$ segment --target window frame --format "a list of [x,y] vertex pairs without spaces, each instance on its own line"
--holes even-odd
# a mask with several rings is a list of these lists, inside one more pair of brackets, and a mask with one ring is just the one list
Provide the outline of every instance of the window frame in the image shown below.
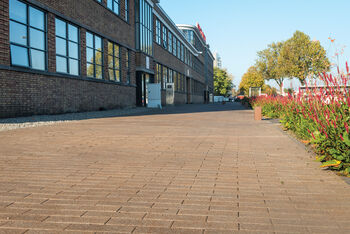
[[[93,48],[92,48],[86,44],[85,43],[86,49],[86,55],[87,55],[87,51],[88,49],[92,49],[93,51],[93,63],[87,61],[87,56],[86,58],[86,74],[88,78],[90,78],[102,80],[104,79],[104,38],[96,34],[89,31],[86,31],[85,40],[86,43],[87,41],[87,35],[90,34],[93,36]],[[101,65],[96,63],[96,51],[102,52],[101,53]],[[93,65],[94,73],[94,75],[93,76],[89,76],[88,73],[88,64]],[[98,50],[96,47],[96,42],[95,37],[99,37],[101,40],[101,50]],[[97,70],[96,67],[99,66],[101,67],[101,77],[96,77]]]
[[[25,2],[21,0],[16,0],[19,2],[25,5],[26,7],[26,23],[21,22],[14,19],[11,19],[10,10],[10,6],[9,8],[9,29],[8,33],[9,31],[8,39],[9,37],[10,57],[10,62],[11,66],[18,67],[40,71],[47,71],[48,69],[48,41],[47,36],[48,32],[47,13],[47,12],[29,3]],[[17,24],[19,24],[25,27],[26,29],[26,45],[20,44],[15,42],[11,42],[11,36],[10,38],[11,32],[11,21]],[[12,60],[13,60],[11,45],[18,47],[27,49],[27,58],[28,66],[17,64],[13,64]],[[30,30],[31,28],[40,32],[44,33],[44,50],[36,48],[31,46],[30,39],[31,39],[30,34]],[[45,29],[40,29],[34,26],[30,26],[30,8],[32,8],[39,11],[43,13],[44,22],[43,28]],[[41,69],[33,68],[32,57],[31,55],[32,51],[30,50],[34,50],[39,51],[44,53],[44,69]],[[10,5],[10,1],[9,4]]]
[[[108,41],[108,46],[107,57],[108,55],[107,61],[108,67],[107,65],[108,73],[108,80],[111,81],[119,83],[123,82],[122,81],[122,76],[121,61],[122,63],[121,55],[122,57],[121,50],[121,46],[118,44],[114,42],[110,41]],[[110,60],[109,62],[110,56],[112,56],[113,60],[112,62],[113,66],[113,68],[110,67]],[[119,51],[118,56],[115,55],[115,46],[117,46]],[[110,74],[110,70],[113,70],[114,77],[111,80]],[[118,60],[119,68],[116,68],[115,65],[116,57]],[[113,48],[112,54],[110,53],[109,48],[109,44],[112,44],[112,50]],[[118,77],[116,75],[116,71],[119,71],[119,80]]]
[[[106,3],[106,5],[107,9],[111,10],[113,13],[119,16],[120,14],[120,0],[107,0]],[[115,12],[115,8],[113,7],[115,7],[115,3],[117,4],[118,8],[118,12]],[[110,9],[109,5],[109,2],[111,2],[112,6]]]
[[[55,28],[57,27],[56,23],[56,19],[61,21],[65,23],[66,30],[66,38],[59,36],[58,36],[55,31],[55,46],[56,52],[55,50],[56,66],[56,71],[57,73],[66,74],[74,76],[80,76],[81,72],[81,46],[80,29],[78,26],[71,23],[59,17],[55,17]],[[66,41],[66,56],[58,54],[57,53],[57,46],[56,39],[57,37]],[[67,59],[67,72],[58,72],[57,69],[57,57],[61,57]],[[78,52],[78,57],[77,59],[69,56],[69,42],[75,43],[76,44],[78,49],[77,54]],[[73,26],[73,27],[77,28],[77,42],[69,40],[69,25]],[[78,61],[78,73],[77,75],[73,74],[70,73],[70,66],[69,61],[70,59]]]

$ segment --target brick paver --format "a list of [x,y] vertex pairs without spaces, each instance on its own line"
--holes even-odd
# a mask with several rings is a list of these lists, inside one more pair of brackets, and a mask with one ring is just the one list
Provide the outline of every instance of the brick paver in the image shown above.
[[0,233],[93,233],[97,232],[116,233],[312,233],[350,233],[350,187],[334,173],[322,170],[301,145],[280,130],[276,124],[268,121],[254,122],[252,110],[243,110],[238,104],[221,105],[191,105],[173,108],[158,114],[86,120],[64,124],[0,132]]

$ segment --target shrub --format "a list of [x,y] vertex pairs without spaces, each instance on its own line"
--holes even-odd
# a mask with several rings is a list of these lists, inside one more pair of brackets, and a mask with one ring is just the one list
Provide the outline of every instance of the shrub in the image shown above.
[[315,152],[319,155],[318,160],[323,163],[321,167],[325,167],[341,171],[346,175],[350,175],[350,135],[349,131],[350,121],[350,91],[348,86],[350,74],[348,65],[346,63],[346,74],[341,74],[338,68],[338,76],[324,73],[319,76],[324,85],[320,86],[312,85],[306,85],[305,91],[300,89],[298,95],[289,95],[288,97],[274,96],[252,98],[250,101],[253,107],[258,105],[262,107],[262,114],[271,118],[280,118],[282,123],[285,128],[293,131],[300,139],[313,145]]

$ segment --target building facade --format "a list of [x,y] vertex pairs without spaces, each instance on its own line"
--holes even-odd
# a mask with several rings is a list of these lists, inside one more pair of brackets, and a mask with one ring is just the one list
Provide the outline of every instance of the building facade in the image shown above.
[[58,1],[44,0],[0,0],[0,31],[0,117],[9,117],[39,114],[52,114],[110,109],[137,106],[148,106],[148,84],[160,82],[163,105],[191,103],[205,103],[213,89],[212,73],[213,67],[213,57],[207,45],[194,26],[189,26],[203,47],[200,47],[189,40],[181,27],[176,26],[161,8],[158,0],[62,0]]

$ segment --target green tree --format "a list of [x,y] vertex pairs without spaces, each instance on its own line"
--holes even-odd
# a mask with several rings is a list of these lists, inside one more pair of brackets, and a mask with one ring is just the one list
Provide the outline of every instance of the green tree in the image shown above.
[[233,77],[228,74],[226,69],[222,69],[215,67],[214,70],[214,92],[216,96],[223,96],[227,97],[233,88],[232,78]]
[[258,58],[256,62],[256,66],[258,70],[261,74],[264,80],[275,80],[279,87],[281,92],[283,86],[283,82],[285,78],[285,74],[284,74],[282,69],[281,68],[281,63],[279,62],[281,50],[282,50],[284,43],[285,42],[279,42],[275,43],[269,44],[267,49],[258,52]]
[[330,67],[330,62],[326,55],[326,51],[321,45],[319,41],[311,41],[309,36],[302,32],[296,31],[290,39],[285,42],[280,52],[280,56],[278,60],[280,71],[285,77],[294,78],[298,78],[303,85],[306,78],[313,78],[317,76],[321,72],[329,71]]
[[264,80],[261,72],[259,72],[256,66],[251,66],[248,70],[242,77],[242,79],[239,86],[240,91],[245,93],[246,95],[249,94],[249,88],[252,87],[263,87],[264,83]]
[[274,87],[269,86],[271,85],[264,84],[262,88],[262,92],[267,94],[268,95],[277,95],[277,89]]

